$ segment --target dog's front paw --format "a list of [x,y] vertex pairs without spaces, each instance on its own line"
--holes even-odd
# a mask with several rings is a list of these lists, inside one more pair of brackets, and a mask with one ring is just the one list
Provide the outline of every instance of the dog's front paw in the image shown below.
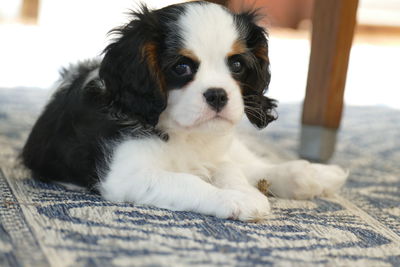
[[222,218],[226,218],[244,221],[249,222],[257,222],[264,221],[270,213],[270,207],[268,199],[266,197],[255,190],[251,192],[244,192],[233,190],[221,190],[219,197],[220,201],[220,205],[217,209],[216,216]]
[[334,165],[313,164],[307,161],[301,160],[286,163],[276,166],[270,174],[274,176],[273,179],[270,190],[272,194],[283,198],[302,199],[308,199],[320,196],[328,196],[333,194],[343,185],[349,173],[339,167]]

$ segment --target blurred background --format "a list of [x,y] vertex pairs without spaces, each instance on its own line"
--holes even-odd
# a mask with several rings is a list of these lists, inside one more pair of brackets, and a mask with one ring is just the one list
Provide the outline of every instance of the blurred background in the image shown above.
[[[60,67],[84,59],[100,55],[108,40],[107,32],[112,28],[128,21],[127,10],[136,8],[140,1],[132,0],[0,0],[0,88],[5,89],[25,87],[29,88],[48,89],[57,80]],[[358,12],[358,22],[348,72],[345,99],[346,105],[382,105],[400,109],[400,0],[361,0]],[[269,95],[283,103],[288,102],[301,102],[305,94],[310,49],[311,23],[313,0],[252,0],[253,5],[265,5],[268,16],[264,21],[270,32],[270,51],[272,78]],[[183,1],[166,0],[142,1],[152,8],[156,8]],[[247,1],[232,1],[231,8],[237,8]]]

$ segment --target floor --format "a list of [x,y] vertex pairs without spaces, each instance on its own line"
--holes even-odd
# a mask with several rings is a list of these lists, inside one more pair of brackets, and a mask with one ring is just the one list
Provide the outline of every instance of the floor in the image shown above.
[[[79,191],[69,190],[59,185],[42,183],[33,179],[18,163],[16,159],[31,126],[45,101],[47,93],[43,90],[14,89],[0,91],[0,266],[12,267],[17,266],[199,266],[358,266],[400,266],[400,258],[400,147],[399,138],[400,112],[382,107],[348,107],[339,138],[338,148],[333,162],[350,170],[350,176],[345,186],[337,196],[306,201],[296,201],[270,197],[272,212],[265,222],[258,224],[219,219],[190,212],[177,212],[129,203],[114,203],[105,201],[97,195]],[[254,151],[267,158],[282,161],[295,157],[299,127],[299,105],[283,104],[279,107],[280,119],[259,133],[247,128],[241,139],[249,143]]]

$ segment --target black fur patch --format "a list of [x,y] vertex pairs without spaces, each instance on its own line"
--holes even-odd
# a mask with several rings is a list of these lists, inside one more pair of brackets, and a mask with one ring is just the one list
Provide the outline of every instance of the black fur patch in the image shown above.
[[271,77],[269,65],[268,52],[268,44],[267,35],[264,29],[256,25],[255,22],[258,16],[256,11],[252,12],[246,12],[235,16],[237,27],[250,52],[242,56],[247,64],[247,68],[245,72],[236,78],[240,83],[242,88],[242,93],[245,106],[245,112],[251,123],[259,128],[264,128],[277,117],[273,110],[277,107],[276,101],[265,96],[266,91],[267,92]]
[[[136,138],[156,136],[167,142],[169,135],[153,127],[157,124],[159,115],[166,107],[168,85],[161,81],[163,69],[156,76],[152,68],[161,68],[165,62],[152,62],[153,66],[147,61],[161,58],[161,54],[172,53],[180,49],[178,32],[174,27],[174,23],[182,12],[184,5],[169,7],[151,12],[144,6],[140,12],[132,13],[133,20],[123,27],[113,30],[118,36],[104,51],[105,55],[102,61],[87,61],[63,70],[61,74],[61,84],[35,124],[22,151],[23,163],[33,171],[34,177],[46,181],[56,181],[72,183],[94,189],[99,180],[99,175],[107,172],[109,158],[118,142],[127,137]],[[145,44],[155,44],[153,58],[149,59],[143,50]],[[99,68],[100,77],[84,84],[90,73]]]

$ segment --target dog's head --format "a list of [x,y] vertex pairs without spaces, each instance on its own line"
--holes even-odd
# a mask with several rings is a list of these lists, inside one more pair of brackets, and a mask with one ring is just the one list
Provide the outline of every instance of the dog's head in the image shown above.
[[215,4],[200,2],[194,2],[170,6],[159,10],[150,11],[144,6],[140,12],[134,14],[134,19],[126,25],[113,31],[120,36],[105,49],[105,55],[100,68],[100,76],[104,81],[114,103],[123,112],[151,125],[163,128],[195,129],[224,128],[235,125],[245,113],[250,121],[260,129],[276,118],[272,114],[276,102],[264,96],[270,81],[267,37],[264,30],[255,24],[256,14],[251,12],[233,14],[223,7]]

